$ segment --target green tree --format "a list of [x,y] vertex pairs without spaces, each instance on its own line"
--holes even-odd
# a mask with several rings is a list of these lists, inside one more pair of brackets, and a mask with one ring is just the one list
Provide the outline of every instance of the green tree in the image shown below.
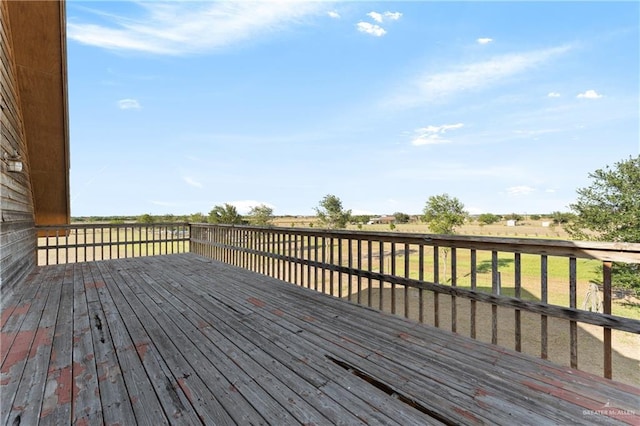
[[479,215],[478,220],[481,226],[485,225],[489,225],[497,222],[501,220],[501,216],[489,213],[484,213]]
[[149,214],[142,214],[137,220],[139,223],[150,224],[154,222],[154,217]]
[[[468,214],[464,209],[464,205],[455,197],[450,197],[447,193],[429,197],[427,202],[423,211],[423,219],[427,224],[431,231],[438,234],[454,234],[456,227],[463,225]],[[447,266],[447,261],[449,248],[442,248],[443,258],[442,264],[443,266],[443,281],[446,282]]]
[[351,210],[347,210],[343,209],[341,200],[335,195],[328,194],[319,202],[319,206],[315,208],[318,219],[321,225],[330,229],[340,229],[345,228],[351,217]]
[[248,214],[250,223],[260,226],[269,226],[273,218],[273,208],[263,204],[257,206],[251,207],[251,208]]
[[238,213],[236,207],[227,203],[223,205],[217,205],[209,212],[208,221],[209,223],[220,224],[240,224],[244,223],[242,216]]
[[572,221],[575,220],[575,215],[569,212],[565,212],[555,211],[556,212],[552,212],[551,216],[552,220],[555,225],[564,224],[568,224]]
[[[588,175],[592,180],[591,186],[577,190],[578,197],[576,203],[569,206],[575,214],[573,220],[564,227],[574,239],[589,239],[593,240],[636,243],[640,243],[640,155],[617,163],[612,167],[607,166]],[[612,278],[614,285],[634,289],[636,293],[640,294],[640,264],[628,264],[615,262],[612,268]]]
[[442,195],[430,196],[423,211],[423,221],[426,222],[431,231],[438,234],[454,234],[456,227],[463,225],[468,214],[464,209],[464,205],[455,197],[451,197],[447,194],[440,194]]
[[520,221],[524,220],[524,217],[522,215],[514,213],[512,213],[510,214],[505,216],[505,219],[510,220]]
[[359,224],[366,224],[370,220],[372,216],[370,215],[352,215],[350,220],[354,223]]
[[410,221],[410,217],[408,214],[400,212],[395,212],[393,215],[395,219],[395,222],[399,224],[405,224],[409,222]]
[[198,212],[190,215],[188,221],[191,223],[205,223],[208,221],[206,216],[200,212]]

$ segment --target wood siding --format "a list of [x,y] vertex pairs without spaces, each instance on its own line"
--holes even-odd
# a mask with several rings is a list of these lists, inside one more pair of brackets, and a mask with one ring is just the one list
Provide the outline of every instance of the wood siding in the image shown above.
[[34,222],[34,211],[32,191],[29,177],[30,172],[23,117],[14,56],[11,27],[8,17],[8,2],[1,2],[0,7],[0,80],[1,100],[0,104],[1,142],[1,156],[18,152],[23,163],[23,171],[18,173],[7,172],[5,163],[1,162],[0,185],[0,285],[3,291],[23,279],[34,267],[36,263],[35,249],[36,245]]

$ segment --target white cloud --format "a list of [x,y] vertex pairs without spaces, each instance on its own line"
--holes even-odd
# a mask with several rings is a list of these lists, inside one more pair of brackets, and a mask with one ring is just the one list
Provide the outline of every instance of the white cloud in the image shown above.
[[479,38],[475,41],[480,44],[488,44],[494,41],[493,40],[492,38]]
[[189,185],[198,188],[203,188],[203,184],[200,182],[188,176],[184,176],[182,179]]
[[506,189],[508,195],[513,196],[518,196],[527,195],[535,191],[535,189],[531,187],[527,186],[513,186]]
[[285,1],[281,2],[225,2],[140,2],[136,3],[144,13],[138,17],[100,16],[111,21],[106,25],[78,22],[71,18],[67,21],[67,35],[69,39],[85,44],[113,50],[131,50],[156,54],[177,55],[192,54],[219,50],[258,37],[262,38],[267,34],[280,31],[291,25],[300,25],[306,17],[322,13],[327,11],[320,2]]
[[439,100],[459,93],[483,89],[500,83],[509,78],[526,72],[570,50],[571,46],[560,46],[547,49],[497,56],[486,61],[460,65],[453,67],[448,71],[437,73],[428,72],[418,76],[391,98],[390,103],[397,106],[406,107],[415,107],[435,100]]
[[583,93],[578,94],[576,98],[589,99],[597,99],[602,98],[602,95],[597,93],[595,90],[588,90]]
[[557,98],[561,96],[561,94],[557,92],[549,92],[547,96],[551,98]]
[[339,19],[341,17],[339,13],[336,11],[329,11],[328,14],[328,16],[335,19]]
[[357,24],[358,31],[378,37],[384,36],[386,33],[385,29],[377,25],[362,21]]
[[373,11],[368,13],[367,12],[367,16],[371,17],[373,20],[379,23],[382,23],[383,19],[383,15],[377,12]]
[[415,130],[413,139],[411,140],[412,145],[416,146],[438,144],[448,143],[451,141],[441,136],[450,130],[458,129],[464,126],[461,122],[456,124],[437,126],[429,126]]
[[376,11],[372,11],[366,14],[370,17],[370,18],[376,22],[381,23],[386,19],[396,21],[394,20],[398,20],[402,17],[402,13],[398,12],[393,12],[387,11],[383,13],[375,12]]
[[388,11],[384,13],[385,18],[388,18],[392,20],[397,20],[401,18],[402,17],[402,13],[398,12],[390,12]]
[[141,105],[140,104],[137,100],[133,99],[122,99],[117,102],[119,108],[124,110],[131,109],[141,109]]

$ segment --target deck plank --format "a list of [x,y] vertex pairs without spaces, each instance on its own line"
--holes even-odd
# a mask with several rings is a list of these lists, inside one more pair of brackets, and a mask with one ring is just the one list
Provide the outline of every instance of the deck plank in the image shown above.
[[[102,406],[104,420],[106,424],[135,424],[135,417],[128,392],[125,384],[121,367],[116,354],[110,325],[103,308],[103,303],[98,294],[98,289],[103,289],[106,285],[99,275],[95,275],[91,269],[91,263],[80,263],[85,281],[84,285],[87,301],[87,305],[91,326],[92,340],[94,344],[94,357],[96,365],[100,398]],[[113,327],[117,326],[116,322]]]
[[73,300],[74,290],[73,286],[74,272],[73,265],[59,267],[65,272],[61,288],[61,296],[51,352],[51,357],[45,385],[45,391],[40,416],[43,421],[53,424],[71,424],[72,396],[72,364],[73,326]]
[[73,318],[72,371],[72,384],[73,388],[72,397],[72,419],[73,423],[96,424],[103,424],[102,405],[99,389],[97,369],[95,358],[93,335],[91,329],[91,320],[87,301],[85,285],[91,282],[91,277],[85,275],[82,264],[76,264],[73,283],[74,291]]
[[[275,311],[276,318],[268,318],[264,320],[250,321],[247,316],[255,315],[256,305],[241,306],[234,299],[225,296],[221,288],[207,288],[208,283],[181,277],[178,272],[176,277],[188,283],[188,290],[183,291],[183,297],[195,291],[200,297],[194,300],[194,305],[200,300],[206,300],[199,312],[211,322],[213,328],[217,329],[226,336],[234,336],[234,341],[246,336],[275,359],[280,360],[290,368],[300,377],[317,388],[326,399],[326,404],[330,404],[331,399],[339,404],[346,405],[340,408],[350,410],[352,415],[371,424],[406,424],[416,420],[416,416],[421,417],[419,413],[408,414],[410,408],[394,399],[389,399],[387,394],[375,388],[368,389],[364,392],[358,392],[362,384],[360,380],[339,370],[324,357],[317,355],[319,349],[315,343],[299,336],[301,329],[294,324],[287,324],[277,319],[281,312]],[[440,423],[425,416],[421,419],[421,424],[438,424]],[[216,315],[215,312],[225,312],[225,315]],[[345,417],[336,417],[336,422]],[[212,303],[215,309],[209,309]]]
[[[144,368],[149,386],[154,390],[169,423],[187,425],[196,424],[201,421],[196,411],[191,407],[189,399],[180,388],[176,389],[175,380],[171,379],[172,375],[169,366],[147,332],[147,327],[152,327],[153,323],[145,326],[133,307],[129,303],[127,288],[122,277],[117,274],[111,274],[108,262],[96,262],[95,266],[99,269],[120,314],[132,341],[132,345],[135,349]],[[152,396],[146,393],[135,393],[131,395],[139,402],[143,403],[148,399],[153,401]],[[153,413],[157,409],[154,402],[150,407]],[[148,406],[142,405],[142,415]],[[144,376],[139,374],[140,380],[145,380]],[[161,420],[158,424],[165,423]]]
[[[477,345],[476,341],[444,332],[430,333],[432,329],[410,324],[406,319],[395,317],[382,317],[372,310],[336,309],[334,305],[324,305],[317,301],[323,299],[323,295],[304,294],[312,300],[304,302],[299,314],[301,319],[315,317],[319,322],[324,314],[324,321],[329,321],[334,314],[348,319],[349,331],[360,332],[360,343],[369,340],[374,350],[378,343],[369,338],[375,337],[377,330],[381,332],[378,337],[385,346],[384,355],[392,354],[394,362],[403,363],[407,358],[410,362],[404,363],[407,368],[416,368],[415,360],[409,360],[412,354],[422,351],[432,360],[443,359],[447,361],[438,366],[438,371],[454,366],[452,373],[457,376],[471,372],[470,380],[488,376],[481,371],[484,363],[498,364],[505,373],[503,378],[493,376],[500,382],[491,382],[489,387],[501,389],[502,394],[506,389],[513,388],[512,396],[516,403],[529,391],[538,395],[537,387],[543,387],[553,383],[553,377],[566,376],[569,383],[562,388],[569,396],[572,392],[584,404],[574,414],[584,409],[593,410],[610,402],[611,396],[615,395],[621,411],[633,411],[638,404],[639,389],[622,385],[612,389],[608,380],[600,378],[563,367],[490,345]],[[292,307],[296,301],[301,303],[300,296],[287,300],[286,294],[290,289],[282,288],[277,294],[277,300],[272,298],[273,303],[288,303]],[[522,376],[523,371],[530,380],[526,381],[535,389],[522,388],[522,383],[513,383],[509,374]],[[563,400],[556,395],[549,395],[548,401],[542,401],[543,405],[556,403]],[[430,349],[435,339],[440,341],[434,352]],[[411,336],[415,332],[420,332],[423,336]],[[262,277],[256,275],[255,279],[265,282]],[[465,360],[465,363],[455,365],[458,360]],[[402,323],[407,332],[397,333],[403,328]],[[416,371],[420,375],[424,375],[425,371]],[[367,317],[368,321],[362,321],[363,316]],[[271,297],[268,291],[264,297]],[[231,275],[235,274],[235,270],[230,270]],[[328,331],[333,332],[335,328],[331,327]],[[253,294],[254,298],[258,290],[254,290]],[[275,279],[271,284],[276,285]],[[501,362],[503,358],[508,362]],[[248,276],[242,279],[249,280]]]
[[128,397],[134,413],[136,424],[152,426],[168,424],[168,419],[151,383],[148,378],[136,346],[132,340],[123,319],[120,315],[116,302],[109,291],[106,284],[107,279],[102,274],[96,264],[92,262],[90,266],[94,279],[105,284],[97,288],[104,312],[106,320],[110,330],[109,334],[116,353],[120,371],[124,379]]
[[2,424],[39,424],[103,423],[114,424],[368,424],[372,425],[439,424],[639,424],[640,390],[441,330],[190,254],[181,254],[66,265],[39,267],[2,302]]
[[[54,336],[57,315],[60,302],[61,286],[63,279],[63,272],[58,270],[53,274],[48,276],[46,284],[48,288],[45,304],[35,332],[34,338],[30,348],[27,361],[18,387],[15,394],[9,421],[15,422],[17,418],[20,423],[29,424],[37,423],[40,412],[48,368],[51,356],[52,341]],[[44,300],[44,291],[42,296]]]
[[24,298],[20,308],[13,310],[12,317],[6,321],[2,336],[2,347],[7,340],[7,348],[2,350],[5,354],[0,370],[1,376],[0,384],[3,396],[0,400],[0,421],[4,424],[8,423],[11,415],[14,419],[20,415],[24,407],[19,404],[14,404],[18,389],[24,380],[26,384],[30,384],[30,377],[25,377],[24,373],[32,353],[32,348],[38,348],[43,341],[37,342],[36,337],[42,334],[38,332],[39,323],[43,315],[51,286],[46,285],[48,279],[54,276],[55,270],[51,269],[29,277],[25,284],[27,292],[32,296],[28,303]]
[[[229,311],[230,303],[223,303],[212,310],[208,302],[202,306],[198,303],[200,298],[190,300],[190,309],[186,311],[192,324],[200,328],[205,335],[225,353],[234,353],[233,360],[248,371],[261,371],[262,376],[272,374],[288,388],[277,387],[282,395],[289,395],[285,406],[298,399],[298,395],[319,411],[323,412],[326,418],[319,419],[321,423],[358,422],[358,416],[342,406],[340,402],[349,401],[344,392],[334,399],[321,390],[330,380],[309,369],[306,361],[292,357],[291,351],[300,356],[302,352],[292,346],[288,347],[289,351],[281,351],[275,354],[268,349],[274,342],[247,326],[242,315],[253,314],[248,308],[244,313],[238,312],[233,308]],[[189,300],[189,294],[193,295],[197,282],[189,282],[189,292],[174,279],[186,280],[183,276],[166,274],[162,284],[168,286],[165,291],[182,296],[178,300]],[[385,417],[377,422],[374,416],[368,424],[396,424],[391,418]],[[360,404],[370,413],[373,405]],[[310,418],[298,420],[308,423],[314,420]],[[295,364],[304,364],[302,369],[296,369]],[[213,312],[223,312],[225,309],[226,315],[217,315]],[[208,295],[204,292],[199,294],[206,300]],[[313,411],[309,410],[303,415],[307,417]],[[296,402],[296,406],[305,406]],[[236,352],[236,348],[244,352]],[[316,348],[307,348],[308,351]]]

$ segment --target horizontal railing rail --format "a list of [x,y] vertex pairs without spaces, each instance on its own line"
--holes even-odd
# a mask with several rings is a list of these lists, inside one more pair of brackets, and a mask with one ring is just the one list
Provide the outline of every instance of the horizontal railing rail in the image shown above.
[[[553,240],[330,230],[197,224],[191,224],[191,251],[201,255],[365,305],[441,327],[447,324],[453,332],[466,332],[470,337],[507,345],[504,340],[510,337],[517,352],[532,344],[522,336],[533,324],[539,331],[536,341],[540,358],[549,358],[552,321],[569,323],[559,340],[568,340],[567,365],[578,369],[578,323],[594,327],[602,333],[602,358],[594,362],[601,363],[604,377],[612,378],[612,330],[640,335],[640,320],[612,314],[612,300],[615,288],[612,278],[613,262],[640,263],[640,244],[595,242],[580,242]],[[503,330],[506,315],[509,330]]]
[[37,226],[38,242],[37,247],[38,265],[59,264],[155,255],[189,252],[189,242],[190,236],[188,223],[180,223],[126,224],[77,224],[57,226]]

